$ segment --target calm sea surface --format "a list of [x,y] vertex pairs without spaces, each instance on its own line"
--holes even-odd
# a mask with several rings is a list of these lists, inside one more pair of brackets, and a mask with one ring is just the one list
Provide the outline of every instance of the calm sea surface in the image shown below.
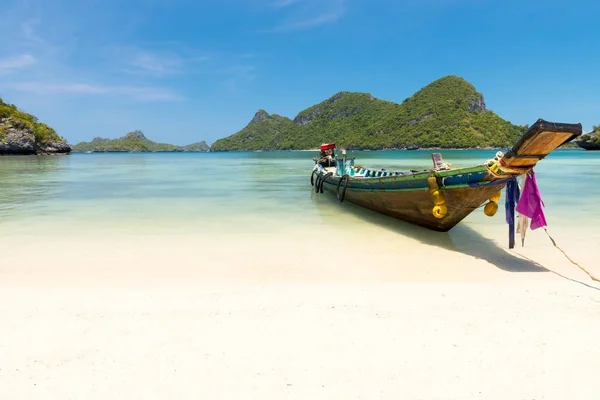
[[[0,233],[35,231],[38,225],[82,224],[89,230],[97,226],[169,226],[201,229],[210,226],[222,229],[272,230],[279,226],[292,224],[310,229],[321,224],[334,224],[360,232],[368,226],[371,232],[376,232],[378,217],[346,202],[340,205],[329,193],[315,194],[309,182],[315,152],[291,152],[74,154],[58,157],[0,157]],[[600,153],[577,150],[557,150],[538,164],[536,171],[550,226],[579,224],[582,228],[598,231],[596,226],[600,221]],[[357,164],[395,170],[424,169],[431,167],[430,151],[389,151],[350,152]],[[494,156],[495,151],[442,151],[444,160],[457,167],[478,164]],[[494,218],[485,217],[482,212],[476,212],[462,222],[476,230],[488,226],[505,226],[502,206]]]

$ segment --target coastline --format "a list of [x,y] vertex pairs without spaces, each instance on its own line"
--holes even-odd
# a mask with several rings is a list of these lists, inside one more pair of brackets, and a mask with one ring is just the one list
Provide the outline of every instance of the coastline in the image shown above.
[[[398,151],[407,152],[430,151],[503,151],[507,151],[508,147],[476,147],[456,148],[434,147],[420,147],[416,149],[396,148],[389,148],[373,149],[369,148],[351,149],[345,149],[348,151],[378,151],[385,152]],[[259,152],[319,152],[320,148],[316,148],[312,149],[271,149],[249,150],[223,150],[209,151],[212,153],[236,153]],[[568,150],[579,150],[579,147],[559,147],[553,151]]]
[[[0,153],[0,156],[67,156],[71,154],[96,154],[109,153],[121,154],[134,153],[138,154],[151,153],[241,153],[264,152],[319,152],[319,149],[313,149],[291,150],[224,150],[214,151],[192,150],[170,150],[148,151],[125,150],[103,151],[77,151],[73,150],[68,153],[60,153],[52,152],[33,154],[22,154],[18,153],[12,154],[8,154]],[[346,151],[362,151],[360,152],[371,151],[389,152],[398,151],[407,152],[430,151],[506,151],[508,148],[450,148],[430,147],[432,148],[404,149],[354,149]],[[553,151],[570,150],[588,150],[588,149],[572,147],[561,147]]]

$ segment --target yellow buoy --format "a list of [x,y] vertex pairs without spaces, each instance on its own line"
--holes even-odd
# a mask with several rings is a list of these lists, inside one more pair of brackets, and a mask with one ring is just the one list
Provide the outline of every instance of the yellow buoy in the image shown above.
[[501,191],[499,191],[491,197],[490,196],[489,201],[496,203],[498,203],[500,199],[501,193]]
[[437,205],[433,208],[432,212],[434,216],[435,217],[439,219],[443,218],[447,213],[447,208],[445,204],[441,204],[443,205]]
[[445,204],[446,201],[444,192],[439,190],[439,187],[436,176],[429,176],[427,179],[427,185],[430,193],[431,193],[434,206],[432,210],[434,217],[439,219],[444,218],[447,213],[447,208]]
[[432,194],[434,205],[441,205],[445,203],[445,197],[444,193],[438,190],[434,191],[433,190]]
[[437,183],[437,180],[435,176],[429,176],[427,179],[427,185],[429,189],[430,192],[438,191],[439,187]]
[[484,214],[491,217],[494,216],[498,209],[498,204],[495,202],[491,201],[489,202],[488,202],[484,208]]

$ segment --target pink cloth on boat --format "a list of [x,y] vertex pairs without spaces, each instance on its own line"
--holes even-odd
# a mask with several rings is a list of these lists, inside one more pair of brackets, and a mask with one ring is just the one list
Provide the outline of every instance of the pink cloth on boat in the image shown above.
[[521,196],[516,207],[517,212],[530,218],[530,227],[533,231],[538,228],[547,226],[547,224],[543,209],[545,205],[541,197],[534,172],[532,169],[525,180],[524,186],[521,192]]

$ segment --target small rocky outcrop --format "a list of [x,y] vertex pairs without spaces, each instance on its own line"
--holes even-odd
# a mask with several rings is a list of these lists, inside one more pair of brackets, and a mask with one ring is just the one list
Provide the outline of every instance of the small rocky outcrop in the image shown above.
[[422,117],[408,121],[408,125],[410,126],[414,126],[414,125],[424,121],[428,119],[433,117],[433,114],[427,114]]
[[69,154],[72,150],[71,146],[65,142],[51,141],[46,143],[38,144],[38,150],[35,154]]
[[205,141],[201,141],[199,142],[184,146],[182,148],[183,151],[206,152],[210,151],[210,147]]
[[595,126],[593,131],[582,136],[575,142],[578,146],[586,150],[592,150],[596,151],[600,150],[600,126]]
[[356,107],[350,110],[343,110],[339,111],[334,114],[330,115],[327,119],[331,121],[332,120],[337,118],[348,117],[349,117],[361,111],[361,107]]
[[126,136],[126,138],[147,139],[146,138],[142,131],[138,130],[135,130],[135,131],[127,133]]
[[308,112],[300,114],[294,118],[293,122],[298,126],[303,126],[308,124],[314,120],[321,112],[322,111],[321,107],[318,107]]
[[266,111],[261,109],[262,110],[257,111],[254,116],[250,123],[257,123],[267,119],[269,119],[272,117]]
[[577,141],[576,144],[582,148],[586,150],[592,150],[596,151],[600,150],[600,142],[593,142],[581,141]]
[[[352,96],[352,92],[341,91],[321,103],[302,112],[295,117],[293,121],[296,126],[303,126],[312,122],[323,113],[327,115],[326,119],[330,121],[339,118],[349,117],[360,112],[364,108],[360,106],[351,107],[347,104],[337,104],[333,107],[332,105],[347,96]],[[369,102],[375,100],[371,94],[364,94],[367,96]]]
[[23,155],[46,154],[69,154],[72,148],[65,142],[53,140],[42,142],[36,139],[35,133],[31,123],[8,117],[10,118],[0,118],[0,155]]
[[486,109],[486,107],[485,102],[482,95],[481,97],[474,96],[470,98],[470,103],[468,106],[467,111],[471,113],[482,112],[488,111]]

